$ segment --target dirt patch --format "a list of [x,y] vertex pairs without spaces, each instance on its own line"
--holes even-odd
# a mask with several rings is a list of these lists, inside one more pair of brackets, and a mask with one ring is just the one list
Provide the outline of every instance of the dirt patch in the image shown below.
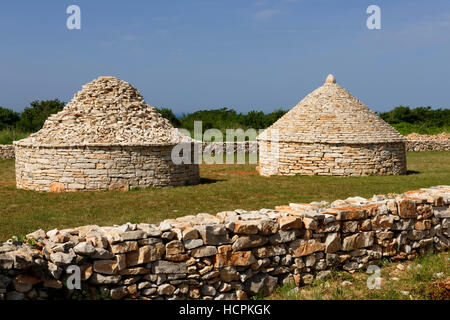
[[428,286],[428,289],[430,293],[430,298],[434,300],[450,300],[450,277],[448,277],[443,281],[438,281],[434,282]]

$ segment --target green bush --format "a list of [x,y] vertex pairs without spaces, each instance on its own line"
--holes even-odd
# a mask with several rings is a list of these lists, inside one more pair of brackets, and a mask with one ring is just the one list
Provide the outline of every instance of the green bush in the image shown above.
[[0,144],[12,144],[13,141],[22,140],[20,139],[26,138],[29,134],[29,133],[21,131],[22,130],[12,129],[2,129],[4,130],[0,130]]
[[433,126],[425,124],[412,124],[404,122],[400,122],[402,123],[392,124],[392,125],[399,133],[406,136],[407,135],[411,133],[425,134],[434,135],[445,132],[450,132],[450,125],[444,125],[440,127],[436,126]]
[[17,125],[21,130],[28,132],[35,132],[41,129],[45,121],[50,115],[58,112],[62,110],[65,104],[57,99],[52,100],[36,101],[31,102],[30,107],[25,108],[21,115],[21,118]]
[[178,127],[180,126],[180,122],[171,109],[167,108],[155,108],[159,113],[171,123],[174,127]]
[[221,109],[205,110],[196,111],[196,112],[188,114],[183,114],[180,119],[180,128],[188,129],[193,135],[194,127],[194,121],[202,121],[202,133],[209,129],[215,128],[219,130],[224,134],[226,133],[226,129],[241,129],[246,130],[251,128],[256,129],[265,129],[271,125],[287,112],[283,110],[279,109],[271,113],[266,114],[260,111],[251,111],[247,114],[237,113],[234,109],[222,108]]
[[420,107],[412,109],[406,106],[399,106],[388,112],[378,114],[387,122],[397,129],[401,134],[406,135],[414,132],[421,134],[436,134],[444,132],[450,132],[450,109],[437,109],[433,110],[430,106],[426,107]]
[[20,120],[20,116],[19,113],[12,111],[12,110],[1,107],[0,108],[0,130],[11,127],[14,127],[19,120]]

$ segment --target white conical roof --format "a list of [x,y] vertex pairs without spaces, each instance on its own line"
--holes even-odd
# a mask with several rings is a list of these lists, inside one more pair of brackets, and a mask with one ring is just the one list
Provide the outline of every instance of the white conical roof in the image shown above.
[[337,83],[334,75],[329,75],[323,85],[308,95],[293,108],[270,127],[258,136],[258,140],[273,140],[312,143],[371,143],[400,142],[405,141],[404,137],[365,105]]
[[19,145],[23,144],[36,146],[43,145],[101,145],[106,144],[117,145],[148,145],[177,144],[182,138],[181,134],[169,122],[158,113],[154,107],[147,105],[137,89],[126,82],[113,77],[101,77],[84,85],[81,90],[74,97],[71,102],[66,105],[62,111],[49,117],[41,130],[18,142]]

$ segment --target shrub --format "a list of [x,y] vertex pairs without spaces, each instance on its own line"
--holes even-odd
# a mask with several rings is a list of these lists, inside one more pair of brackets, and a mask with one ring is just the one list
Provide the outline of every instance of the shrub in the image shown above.
[[12,110],[1,107],[0,108],[0,130],[11,127],[14,127],[19,120],[20,120],[20,116],[19,113],[12,111]]
[[62,110],[65,104],[57,99],[53,99],[55,100],[35,101],[31,102],[30,107],[25,108],[25,109],[21,115],[21,118],[17,125],[21,130],[28,132],[35,132],[41,129],[45,121],[50,115],[58,112]]

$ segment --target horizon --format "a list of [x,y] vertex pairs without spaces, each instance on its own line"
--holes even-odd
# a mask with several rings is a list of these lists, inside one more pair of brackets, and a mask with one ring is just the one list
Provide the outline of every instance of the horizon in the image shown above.
[[[148,104],[160,108],[170,108],[176,116],[202,110],[211,110],[228,107],[246,115],[251,110],[269,113],[278,109],[289,110],[308,94],[323,84],[327,75],[331,73],[335,75],[338,83],[375,112],[385,112],[401,105],[412,108],[430,106],[434,109],[449,109],[448,75],[450,67],[447,61],[450,54],[450,2],[437,0],[431,5],[418,0],[390,2],[383,0],[375,2],[381,9],[382,30],[368,30],[366,8],[374,2],[352,0],[343,2],[298,0],[210,1],[135,1],[131,3],[113,3],[102,0],[94,3],[84,0],[33,2],[21,0],[3,4],[0,25],[2,39],[0,84],[3,88],[0,106],[20,112],[34,100],[58,99],[67,103],[82,86],[101,75],[112,75],[129,82],[139,90]],[[74,4],[81,8],[81,30],[70,30],[66,27],[67,7]]]

